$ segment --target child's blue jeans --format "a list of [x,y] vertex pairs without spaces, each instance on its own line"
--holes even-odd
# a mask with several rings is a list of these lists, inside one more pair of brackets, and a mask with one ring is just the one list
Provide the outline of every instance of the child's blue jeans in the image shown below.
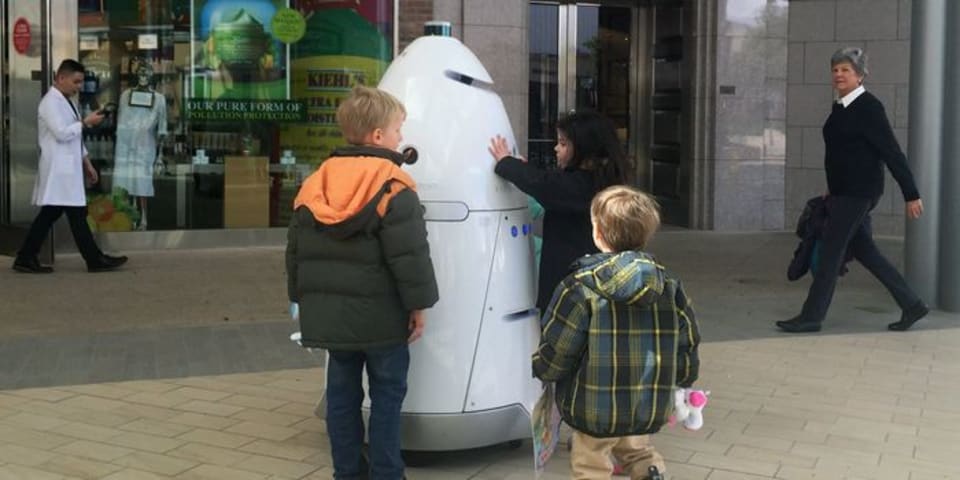
[[371,400],[371,409],[369,423],[369,479],[374,480],[398,480],[404,477],[404,464],[401,457],[400,434],[400,412],[407,388],[407,375],[410,361],[408,344],[364,351],[329,351],[326,398],[327,403],[326,422],[331,446],[335,480],[348,480],[366,478],[367,472],[361,472],[361,450],[364,439],[364,427],[361,411],[364,394],[362,383],[362,373],[365,365],[369,381],[369,392]]

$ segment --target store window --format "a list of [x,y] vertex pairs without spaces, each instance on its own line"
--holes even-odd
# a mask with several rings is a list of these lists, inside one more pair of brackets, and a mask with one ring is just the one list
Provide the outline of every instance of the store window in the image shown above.
[[99,127],[85,131],[85,143],[100,180],[88,189],[89,222],[96,232],[115,231],[286,227],[293,199],[303,178],[337,146],[343,144],[334,116],[338,104],[356,84],[376,85],[392,57],[395,0],[79,0],[79,58],[88,70],[79,101],[83,113],[102,108],[111,114]]

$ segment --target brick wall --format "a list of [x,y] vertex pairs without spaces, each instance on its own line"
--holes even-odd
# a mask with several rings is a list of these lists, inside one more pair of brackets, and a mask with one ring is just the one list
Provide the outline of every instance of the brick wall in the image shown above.
[[434,0],[399,0],[399,50],[401,51],[413,40],[422,34],[424,23],[434,19]]

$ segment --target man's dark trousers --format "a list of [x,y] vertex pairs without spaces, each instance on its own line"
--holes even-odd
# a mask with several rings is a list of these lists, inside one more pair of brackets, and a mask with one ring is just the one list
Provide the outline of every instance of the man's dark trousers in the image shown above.
[[78,249],[84,259],[88,265],[97,264],[103,254],[97,245],[87,222],[87,208],[83,206],[58,206],[46,205],[41,207],[40,211],[33,221],[22,246],[18,253],[18,258],[27,260],[35,258],[38,254],[44,240],[53,225],[60,216],[65,213],[73,236]]
[[892,264],[881,254],[873,240],[869,213],[877,203],[877,199],[840,196],[831,195],[827,199],[827,223],[822,236],[818,263],[814,278],[800,316],[800,321],[821,323],[825,317],[832,298],[845,253],[849,247],[855,258],[885,286],[902,310],[906,310],[920,302],[919,298],[907,285],[904,279]]

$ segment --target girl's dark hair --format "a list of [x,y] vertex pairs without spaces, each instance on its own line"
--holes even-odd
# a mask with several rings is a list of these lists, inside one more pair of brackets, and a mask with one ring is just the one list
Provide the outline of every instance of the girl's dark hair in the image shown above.
[[593,173],[595,186],[598,190],[617,184],[631,184],[632,169],[623,151],[613,123],[606,117],[596,112],[576,112],[560,119],[557,124],[557,129],[565,135],[573,146],[573,157],[567,168],[588,170]]

